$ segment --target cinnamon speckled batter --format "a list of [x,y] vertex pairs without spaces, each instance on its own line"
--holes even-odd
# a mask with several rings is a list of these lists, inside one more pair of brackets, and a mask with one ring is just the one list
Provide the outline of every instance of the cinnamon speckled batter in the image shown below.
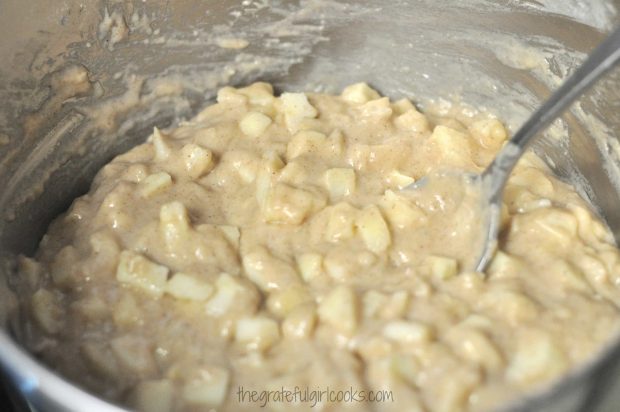
[[[550,383],[593,356],[616,332],[620,318],[620,256],[610,233],[569,185],[556,179],[534,154],[524,156],[507,186],[500,248],[486,275],[466,272],[463,264],[475,249],[479,216],[468,187],[444,176],[455,171],[480,172],[508,137],[501,122],[484,114],[429,119],[405,99],[392,102],[364,84],[349,85],[340,96],[294,93],[274,97],[271,86],[258,82],[243,89],[222,88],[217,102],[174,130],[154,132],[147,142],[116,158],[99,172],[88,194],[75,200],[70,209],[53,223],[34,258],[21,257],[19,290],[28,322],[23,331],[26,346],[63,375],[108,399],[148,412],[185,411],[247,411],[260,409],[260,403],[238,397],[239,388],[258,391],[287,389],[390,391],[394,401],[318,402],[313,411],[483,411]],[[266,410],[310,409],[311,403],[266,402]],[[420,190],[400,190],[429,174],[435,183]]]

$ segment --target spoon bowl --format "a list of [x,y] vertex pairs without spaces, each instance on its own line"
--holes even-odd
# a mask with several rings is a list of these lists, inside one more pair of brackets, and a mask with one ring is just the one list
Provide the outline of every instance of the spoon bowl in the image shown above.
[[[525,152],[530,142],[537,136],[557,118],[578,98],[599,79],[620,61],[620,27],[618,27],[591,53],[585,61],[520,128],[509,141],[505,144],[492,162],[477,179],[466,179],[479,185],[483,226],[482,231],[483,235],[482,250],[477,256],[473,269],[477,272],[484,272],[493,258],[498,246],[498,237],[501,220],[501,209],[504,189],[509,176],[518,161]],[[427,179],[423,178],[404,189],[418,189],[426,185]]]

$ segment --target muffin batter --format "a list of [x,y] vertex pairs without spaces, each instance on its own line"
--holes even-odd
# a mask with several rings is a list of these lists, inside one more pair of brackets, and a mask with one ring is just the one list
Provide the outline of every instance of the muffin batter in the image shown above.
[[[186,411],[302,410],[409,411],[481,411],[506,403],[521,394],[549,384],[595,354],[619,328],[620,257],[611,235],[571,187],[552,176],[542,161],[530,152],[520,161],[506,189],[503,227],[499,250],[486,274],[470,273],[464,263],[478,250],[479,212],[473,191],[453,176],[483,170],[508,137],[501,122],[485,114],[430,118],[419,112],[407,98],[392,102],[361,82],[348,87],[338,96],[286,92],[276,98],[270,85],[257,82],[247,88],[221,88],[216,103],[172,131],[155,130],[147,142],[114,159],[95,177],[91,190],[51,225],[34,258],[20,257],[21,293],[25,317],[24,344],[60,373],[107,399],[147,412]],[[357,391],[357,400],[301,397],[282,399],[276,391],[327,391]],[[402,189],[427,175],[432,183],[416,190]]]

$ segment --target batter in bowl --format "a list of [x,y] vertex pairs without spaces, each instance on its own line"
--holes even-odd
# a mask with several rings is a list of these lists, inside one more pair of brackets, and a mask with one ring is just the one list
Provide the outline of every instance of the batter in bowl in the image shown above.
[[[247,88],[221,88],[216,103],[174,130],[153,132],[147,142],[114,159],[99,172],[88,194],[74,201],[70,209],[53,223],[34,258],[20,257],[20,285],[25,323],[22,342],[45,362],[70,379],[112,401],[148,412],[187,411],[313,410],[396,411],[484,411],[548,385],[592,357],[615,335],[620,319],[620,256],[611,234],[571,186],[555,178],[540,159],[530,152],[520,161],[506,189],[501,245],[486,275],[466,272],[462,263],[479,251],[474,246],[480,216],[469,187],[447,176],[455,170],[476,173],[484,169],[507,138],[501,122],[485,114],[427,118],[406,99],[391,101],[361,82],[348,87],[339,95],[284,93],[276,98],[270,85],[257,82]],[[427,175],[436,177],[421,190],[400,190]]]

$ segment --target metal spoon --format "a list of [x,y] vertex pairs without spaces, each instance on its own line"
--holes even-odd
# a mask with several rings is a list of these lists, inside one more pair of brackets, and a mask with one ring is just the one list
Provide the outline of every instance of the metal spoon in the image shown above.
[[486,235],[483,249],[475,267],[476,271],[483,272],[492,259],[497,247],[497,240],[500,223],[500,213],[504,188],[509,176],[515,165],[525,151],[528,144],[537,133],[543,130],[567,109],[570,104],[620,61],[620,26],[590,54],[586,60],[525,123],[501,150],[494,160],[480,176],[483,200],[488,204],[488,211],[486,215],[485,224]]

